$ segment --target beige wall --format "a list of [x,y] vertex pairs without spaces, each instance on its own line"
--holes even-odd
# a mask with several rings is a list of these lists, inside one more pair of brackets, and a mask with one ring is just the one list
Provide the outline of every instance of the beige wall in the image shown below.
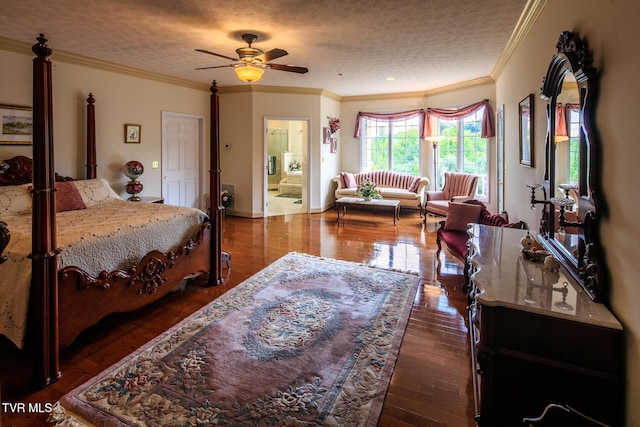
[[[95,95],[98,177],[107,179],[118,192],[125,196],[123,188],[128,179],[122,174],[122,166],[126,161],[134,159],[141,161],[146,169],[140,180],[145,187],[141,195],[157,196],[161,194],[161,169],[151,169],[152,161],[161,161],[161,112],[165,111],[205,116],[205,142],[209,141],[209,93],[207,89],[199,90],[63,62],[56,59],[54,46],[54,52],[51,58],[53,65],[53,87],[55,159],[56,171],[64,175],[84,178],[86,160],[85,143],[86,100],[90,92]],[[25,44],[25,54],[21,54],[0,50],[0,62],[3,72],[0,82],[1,104],[32,106],[32,58],[29,46]],[[141,124],[141,144],[124,144],[124,123]],[[31,147],[0,145],[0,158],[4,159],[17,154],[31,156]],[[208,170],[204,169],[202,179],[205,189]],[[204,151],[205,160],[209,151]]]
[[[575,31],[585,40],[593,51],[594,65],[598,68],[599,96],[596,102],[595,122],[602,145],[602,173],[601,180],[608,213],[603,214],[601,235],[610,276],[612,310],[625,327],[627,350],[627,383],[626,388],[627,426],[640,426],[640,311],[637,306],[640,301],[637,264],[638,254],[637,246],[640,241],[640,202],[633,187],[640,157],[637,127],[637,90],[631,82],[635,81],[640,62],[637,45],[640,38],[637,21],[640,11],[640,6],[636,0],[550,0],[523,43],[496,80],[496,101],[505,105],[506,158],[508,166],[506,174],[507,192],[507,209],[536,228],[540,210],[533,212],[529,209],[527,182],[541,182],[543,171],[543,146],[546,127],[544,103],[537,96],[561,31]],[[517,102],[528,93],[536,93],[535,132],[535,168],[526,168],[518,166],[517,135]],[[592,351],[608,351],[596,346]]]
[[[637,44],[640,35],[635,21],[640,11],[636,0],[550,0],[530,31],[493,83],[431,93],[377,97],[355,97],[342,100],[321,91],[278,93],[271,91],[221,89],[221,145],[230,144],[231,148],[221,150],[222,182],[236,184],[236,211],[243,216],[261,216],[264,166],[263,123],[264,117],[310,118],[311,212],[325,210],[332,202],[331,178],[342,170],[355,171],[359,169],[359,142],[352,137],[357,111],[389,112],[420,108],[456,106],[488,98],[494,109],[503,104],[505,114],[506,208],[512,220],[524,220],[536,230],[540,211],[530,211],[526,183],[542,181],[545,123],[544,104],[537,96],[560,31],[573,30],[587,40],[594,53],[595,66],[599,68],[600,95],[597,104],[595,121],[602,143],[602,182],[608,213],[603,217],[602,238],[611,279],[611,300],[614,313],[624,325],[627,338],[627,426],[640,426],[640,366],[640,311],[636,306],[640,300],[640,289],[636,277],[637,244],[640,240],[640,202],[630,184],[640,157],[640,146],[635,126],[635,86],[631,85],[640,66]],[[96,99],[99,176],[107,178],[116,188],[126,182],[120,167],[126,160],[137,158],[147,166],[143,179],[146,194],[158,194],[161,184],[160,172],[148,168],[152,160],[160,160],[160,111],[171,111],[206,116],[208,133],[209,92],[56,61],[54,45],[54,108],[57,169],[64,174],[82,176],[84,129],[84,105],[88,92],[94,92]],[[0,65],[4,72],[0,84],[1,104],[31,105],[31,57],[28,45],[24,55],[0,49]],[[536,94],[534,168],[525,168],[518,164],[517,104],[528,93]],[[329,153],[329,146],[322,143],[322,127],[327,125],[327,116],[341,117],[337,155]],[[142,145],[123,144],[123,123],[142,124]],[[425,143],[421,168],[424,175],[431,177],[432,148]],[[0,146],[0,159],[16,154],[31,155],[28,147]],[[492,172],[490,209],[495,211],[495,172]],[[495,138],[490,141],[491,169],[495,170]]]
[[266,161],[264,131],[265,119],[308,120],[310,124],[310,146],[307,155],[309,187],[311,191],[306,199],[310,212],[320,212],[329,208],[333,202],[332,198],[328,197],[331,178],[338,173],[339,154],[329,154],[329,146],[322,143],[322,127],[328,125],[327,116],[339,117],[339,103],[334,96],[319,90],[302,90],[253,86],[241,86],[221,89],[221,145],[232,144],[232,149],[222,149],[221,158],[221,183],[232,183],[236,185],[235,215],[249,217],[262,217],[264,213],[264,186]]

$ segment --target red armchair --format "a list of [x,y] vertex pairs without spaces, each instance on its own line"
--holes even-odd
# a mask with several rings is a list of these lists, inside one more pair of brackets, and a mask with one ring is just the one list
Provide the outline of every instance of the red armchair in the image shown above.
[[[478,182],[478,176],[464,173],[446,172],[444,175],[445,182],[442,190],[436,191],[426,191],[426,200],[424,206],[424,211],[430,213],[443,216],[447,216],[450,202],[465,202],[474,198]],[[424,221],[426,223],[426,214]]]
[[468,282],[469,276],[469,266],[467,261],[468,249],[469,249],[467,244],[469,237],[467,233],[467,224],[472,223],[501,227],[527,229],[526,224],[522,221],[513,223],[509,223],[506,215],[500,214],[491,214],[482,202],[475,200],[471,200],[463,203],[451,203],[447,219],[440,222],[436,238],[437,250],[436,254],[438,257],[442,249],[443,244],[452,255],[464,263],[465,287]]

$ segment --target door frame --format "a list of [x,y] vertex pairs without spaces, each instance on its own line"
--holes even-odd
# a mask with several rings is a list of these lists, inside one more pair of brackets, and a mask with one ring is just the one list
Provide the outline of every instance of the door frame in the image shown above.
[[[165,120],[169,118],[188,118],[198,120],[199,134],[199,139],[198,143],[199,147],[198,182],[198,200],[197,204],[199,209],[205,210],[208,205],[205,199],[205,195],[209,193],[206,174],[207,168],[207,160],[205,142],[205,117],[201,115],[190,114],[186,113],[181,113],[163,110],[161,113],[161,158],[160,165],[161,179],[164,180],[164,164],[166,157],[166,143],[164,130],[165,128]],[[161,182],[161,193],[164,185]]]
[[263,217],[268,217],[268,146],[267,129],[268,121],[274,120],[287,121],[297,121],[306,122],[307,126],[307,135],[305,159],[306,165],[306,172],[303,176],[303,203],[306,203],[306,213],[310,215],[311,209],[311,199],[310,188],[312,164],[311,159],[311,117],[268,116],[264,116],[263,121],[263,132],[262,130],[263,139]]
[[496,110],[496,126],[497,130],[496,135],[496,176],[497,198],[497,210],[500,214],[505,211],[505,203],[504,196],[505,198],[504,184],[506,168],[505,165],[505,133],[504,106],[502,103]]

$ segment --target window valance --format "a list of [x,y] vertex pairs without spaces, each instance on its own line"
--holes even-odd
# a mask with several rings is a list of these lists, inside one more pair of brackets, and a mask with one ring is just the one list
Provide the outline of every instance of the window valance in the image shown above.
[[461,119],[471,115],[480,109],[484,107],[484,112],[482,120],[482,126],[481,137],[486,138],[495,137],[495,126],[492,111],[488,100],[485,100],[456,109],[432,108],[428,108],[426,114],[425,137],[434,136],[431,126],[431,117],[437,117],[445,119]]
[[391,113],[381,113],[359,112],[357,115],[354,134],[354,138],[359,139],[360,135],[361,122],[360,121],[362,117],[370,119],[381,120],[404,120],[413,118],[417,116],[420,118],[420,134],[423,138],[425,134],[425,111],[422,109],[412,110],[403,112]]
[[555,116],[556,122],[556,142],[558,141],[558,137],[566,139],[570,136],[570,123],[567,119],[571,112],[579,112],[579,104],[572,104],[568,103],[563,106],[560,102],[556,106],[556,112]]

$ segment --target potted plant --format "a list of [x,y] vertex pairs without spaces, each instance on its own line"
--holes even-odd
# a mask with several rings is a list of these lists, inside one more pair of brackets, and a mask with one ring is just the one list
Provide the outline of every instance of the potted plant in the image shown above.
[[374,199],[382,199],[382,195],[381,195],[377,186],[370,179],[366,179],[362,182],[361,182],[356,191],[356,195],[363,197],[367,201]]

